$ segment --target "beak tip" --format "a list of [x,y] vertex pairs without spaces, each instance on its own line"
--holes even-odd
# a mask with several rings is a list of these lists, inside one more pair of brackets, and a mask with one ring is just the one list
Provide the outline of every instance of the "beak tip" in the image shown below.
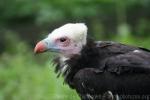
[[41,40],[40,42],[38,42],[34,49],[34,54],[38,54],[43,52],[46,51],[46,47],[47,49],[45,42],[44,44]]

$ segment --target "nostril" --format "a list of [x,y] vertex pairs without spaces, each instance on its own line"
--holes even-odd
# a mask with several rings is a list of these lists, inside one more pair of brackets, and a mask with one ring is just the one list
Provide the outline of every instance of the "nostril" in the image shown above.
[[48,45],[48,42],[46,40],[45,44]]

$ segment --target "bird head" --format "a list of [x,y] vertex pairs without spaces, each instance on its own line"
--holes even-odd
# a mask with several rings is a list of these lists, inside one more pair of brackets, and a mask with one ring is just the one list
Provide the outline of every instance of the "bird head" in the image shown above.
[[76,54],[80,54],[80,52],[82,49],[84,45],[86,45],[87,30],[87,26],[85,24],[81,23],[68,23],[70,24],[66,24],[54,30],[50,33],[49,34],[46,38],[37,43],[34,50],[35,53],[42,53],[48,51],[56,52],[61,54],[65,56],[70,56]]

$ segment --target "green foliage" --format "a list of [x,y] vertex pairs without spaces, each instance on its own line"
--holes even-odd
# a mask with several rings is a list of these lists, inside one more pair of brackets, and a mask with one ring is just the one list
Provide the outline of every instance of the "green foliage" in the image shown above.
[[[121,0],[68,0],[35,0],[1,0],[0,3],[0,9],[2,17],[1,15],[0,18],[2,19],[6,19],[5,21],[8,19],[20,18],[24,17],[33,16],[37,22],[38,21],[42,23],[62,20],[70,17],[72,18],[76,18],[80,19],[90,17],[95,17],[101,15],[111,15],[115,11],[116,7],[120,7],[124,6],[130,9],[135,6],[140,5],[144,7],[149,7],[149,0],[125,0],[127,1]],[[116,8],[119,9],[123,9],[121,8]],[[123,6],[120,6],[121,5]]]
[[[1,13],[0,20],[0,26],[5,28],[5,24],[10,29],[11,26],[15,27],[14,31],[23,30],[21,31],[27,30],[31,30],[28,32],[32,32],[32,27],[34,28],[37,26],[41,27],[41,29],[45,30],[45,27],[51,27],[56,26],[59,24],[71,22],[84,22],[90,27],[91,33],[94,36],[99,39],[105,37],[109,37],[109,34],[113,33],[117,33],[119,27],[123,24],[127,24],[131,32],[131,34],[135,34],[141,36],[149,36],[148,32],[149,32],[150,28],[149,25],[150,21],[149,19],[150,0],[68,0],[16,0],[1,0],[0,3],[0,9]],[[31,28],[27,29],[26,28],[25,26],[31,25]],[[22,33],[19,34],[23,34],[23,31]],[[36,36],[36,34],[33,35]]]
[[[2,54],[0,58],[0,100],[79,100],[79,98],[75,91],[70,89],[67,85],[63,84],[63,79],[61,78],[57,79],[55,74],[54,71],[54,66],[55,66],[51,61],[51,57],[49,60],[46,54],[40,57],[43,59],[38,59],[38,55],[34,55],[32,50],[30,50],[26,44],[23,42],[19,41],[18,42],[16,37],[11,37],[11,35],[7,38],[15,40],[12,42],[11,40],[11,45],[9,45],[7,49],[8,51]],[[11,49],[12,47],[16,45],[17,43],[17,47],[14,49]],[[17,52],[15,53],[14,54],[14,50]],[[8,52],[12,50],[13,52]],[[38,60],[42,60],[43,61],[38,61]]]
[[19,42],[21,41],[17,35],[13,32],[8,31],[4,33],[6,34],[4,36],[5,46],[5,52],[11,53],[12,54],[16,54],[16,52],[19,53],[25,53],[25,49],[26,51],[27,49],[28,48],[26,43],[24,42]]

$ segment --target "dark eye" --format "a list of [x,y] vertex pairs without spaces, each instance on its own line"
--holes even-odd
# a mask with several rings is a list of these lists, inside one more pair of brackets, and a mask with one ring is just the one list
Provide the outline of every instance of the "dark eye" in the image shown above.
[[64,42],[68,39],[65,38],[60,38],[60,42]]

